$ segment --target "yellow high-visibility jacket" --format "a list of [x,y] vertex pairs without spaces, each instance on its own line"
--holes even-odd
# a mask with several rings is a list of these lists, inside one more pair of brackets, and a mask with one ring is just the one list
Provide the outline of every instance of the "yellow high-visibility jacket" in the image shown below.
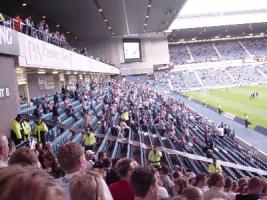
[[90,146],[95,144],[96,143],[96,139],[95,134],[91,132],[89,135],[87,134],[84,135],[83,140],[83,144],[86,146]]
[[11,124],[11,128],[10,126],[12,132],[15,134],[16,139],[22,139],[21,129],[21,125],[18,121],[14,120],[13,120]]
[[27,138],[29,138],[31,134],[32,129],[31,128],[30,124],[26,121],[25,121],[22,123],[22,127],[24,131],[24,136]]
[[129,120],[128,112],[123,112],[121,115],[121,119],[127,121]]
[[41,122],[43,123],[39,124],[37,122],[35,129],[35,134],[37,138],[37,142],[41,142],[41,134],[45,134],[48,130],[48,129],[45,123]]
[[222,168],[221,168],[220,164],[216,163],[216,164],[215,166],[212,162],[208,167],[208,172],[212,174],[215,173],[221,173],[222,172]]
[[151,163],[153,165],[160,165],[160,161],[162,156],[162,152],[160,150],[156,150],[155,154],[154,151],[155,150],[152,150],[149,152],[148,159]]

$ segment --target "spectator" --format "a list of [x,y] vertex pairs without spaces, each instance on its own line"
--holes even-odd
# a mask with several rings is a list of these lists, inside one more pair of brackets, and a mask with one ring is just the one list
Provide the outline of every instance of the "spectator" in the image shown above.
[[176,195],[180,195],[183,191],[184,189],[188,187],[188,181],[184,178],[179,178],[175,180],[174,181],[174,191]]
[[174,193],[173,190],[174,183],[173,182],[170,178],[168,174],[169,172],[169,168],[165,165],[164,165],[160,168],[159,172],[160,170],[160,178],[163,185],[162,185],[165,189],[166,187],[166,189],[168,193],[168,195],[169,193],[172,197]]
[[94,168],[103,168],[103,160],[107,157],[105,152],[100,151],[99,153],[98,151],[98,159],[95,163]]
[[[155,171],[153,168],[145,167],[139,167],[135,169],[134,169],[131,176],[130,181],[131,185],[135,198],[135,199],[144,200],[152,200],[156,199],[157,194],[158,190],[157,180],[156,178]],[[131,198],[126,198],[129,199]]]
[[64,171],[65,172],[65,176],[61,178],[57,179],[58,182],[63,189],[64,191],[64,200],[70,200],[69,187],[69,183],[72,177],[78,172],[84,170],[86,166],[86,162],[82,147],[82,146],[76,143],[72,142],[66,144],[59,147],[59,150],[57,156],[58,161],[61,167]]
[[114,158],[113,160],[112,158],[112,165],[111,169],[108,170],[106,176],[106,181],[107,185],[109,185],[118,181],[119,181],[120,177],[119,179],[119,175],[116,168],[115,167],[117,163],[118,159],[119,160],[118,158]]
[[14,20],[14,29],[19,32],[21,31],[21,26],[22,20],[19,15],[17,15]]
[[44,155],[44,165],[47,172],[52,176],[57,179],[58,178],[63,177],[65,175],[64,171],[60,168],[58,163],[56,159],[53,154],[49,152]]
[[14,165],[16,166],[11,166],[7,168],[0,170],[0,192],[2,200],[28,200],[32,199],[32,200],[36,199],[41,200],[63,200],[63,190],[58,184],[53,177],[52,177],[44,171],[31,166],[27,166],[22,167],[18,165]]
[[204,198],[203,199],[203,194],[202,190],[196,187],[190,186],[186,188],[185,188],[182,193],[181,195],[182,199],[191,200],[203,200]]
[[106,184],[102,178],[98,175],[96,173],[90,172],[77,172],[71,179],[69,184],[69,188],[71,199],[72,200],[99,200],[97,199],[106,200],[112,200],[112,197],[109,190],[108,189]]
[[0,135],[0,169],[3,168],[7,167],[7,163],[9,152],[8,141],[6,136],[2,135]]
[[225,179],[224,192],[227,194],[228,198],[228,200],[235,200],[236,194],[237,193],[232,192],[233,184],[233,180],[230,178],[228,177],[226,178]]
[[131,187],[130,182],[131,171],[135,168],[136,168],[137,164],[134,160],[130,159],[122,159],[121,161],[120,159],[116,165],[120,178],[121,179],[117,182],[110,184],[109,187],[110,190],[114,200],[125,200],[125,199],[129,200],[133,200],[134,198],[134,194]]
[[53,115],[53,119],[54,123],[60,123],[60,114],[58,108],[59,110],[59,106],[58,103],[55,103],[53,106],[52,111]]
[[29,166],[27,165],[32,166],[38,168],[40,168],[41,167],[36,153],[34,151],[27,147],[20,147],[22,148],[18,148],[11,156],[8,162],[8,165],[16,165]]
[[88,170],[88,171],[93,169],[93,167],[95,163],[93,160],[93,155],[95,155],[95,152],[91,150],[87,150],[86,152],[85,150],[85,158],[87,162],[86,165],[86,170]]
[[54,95],[53,99],[54,103],[55,104],[59,103],[59,100],[58,93],[57,91]]
[[195,180],[194,186],[199,188],[203,191],[201,192],[206,192],[208,190],[207,183],[207,179],[205,174],[200,174],[202,173],[198,174],[197,173]]
[[214,198],[219,198],[227,200],[227,194],[223,192],[223,188],[225,183],[224,178],[224,176],[220,173],[215,173],[213,174],[212,174],[208,181],[208,186],[209,184],[210,189],[205,192],[204,195],[204,200],[210,200]]
[[246,199],[253,200],[259,200],[261,199],[260,194],[262,193],[263,187],[263,182],[260,178],[256,177],[252,177],[248,182],[248,185],[247,190],[248,190],[246,194],[237,194],[236,196],[236,200],[248,200]]

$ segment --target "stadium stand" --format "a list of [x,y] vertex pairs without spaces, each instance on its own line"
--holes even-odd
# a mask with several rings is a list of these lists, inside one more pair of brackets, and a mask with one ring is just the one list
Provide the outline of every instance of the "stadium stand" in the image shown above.
[[[130,62],[154,66],[167,66],[162,70],[152,69],[153,73],[133,76],[121,76],[118,68],[114,71],[113,64],[106,60],[104,74],[97,71],[104,66],[92,59],[88,60],[87,48],[71,48],[64,34],[57,31],[51,33],[44,17],[36,26],[31,17],[22,20],[19,15],[15,18],[7,17],[0,12],[0,30],[14,31],[31,39],[26,45],[19,45],[20,52],[27,44],[30,48],[25,57],[15,53],[12,68],[16,81],[10,80],[10,71],[2,70],[4,74],[0,78],[8,82],[14,82],[16,94],[9,99],[9,88],[0,88],[0,100],[4,99],[8,109],[3,109],[3,116],[12,107],[14,98],[18,106],[18,113],[14,120],[10,122],[10,135],[0,135],[0,200],[22,200],[29,199],[52,200],[188,200],[213,200],[217,199],[232,200],[267,200],[267,157],[255,153],[252,147],[249,151],[237,138],[234,129],[224,122],[217,124],[211,119],[192,109],[181,100],[171,95],[173,91],[196,90],[211,88],[225,88],[239,86],[267,84],[267,66],[264,62],[266,54],[266,39],[251,39],[186,43],[182,44],[168,44],[167,39],[164,47],[169,47],[170,64],[149,61],[155,58],[144,49],[148,61],[144,62],[140,52],[140,59],[132,58],[127,60],[125,46],[116,49],[124,54],[124,64],[129,68],[133,67]],[[100,5],[99,1],[92,1],[111,36],[115,36],[111,24]],[[100,37],[100,48],[95,51],[112,52],[120,45],[105,48],[104,39]],[[53,62],[44,59],[38,49],[49,44],[53,48],[41,49],[52,57]],[[145,27],[147,27],[152,2],[160,2],[149,0],[145,17]],[[78,72],[70,69],[75,65],[81,65]],[[17,89],[21,93],[27,93],[27,98],[19,97]],[[163,14],[167,16],[174,13],[170,8]],[[12,57],[2,53],[0,45],[0,58]],[[125,16],[127,4],[131,1],[123,1]],[[152,49],[153,39],[145,42]],[[85,55],[77,58],[73,51]],[[113,41],[108,41],[106,46],[115,43],[116,36]],[[85,13],[81,12],[80,17],[87,19]],[[27,1],[22,1],[22,7],[27,6]],[[36,39],[43,42],[35,46]],[[29,6],[30,11],[34,12],[34,6]],[[39,59],[43,65],[33,62]],[[130,36],[129,43],[136,41]],[[205,102],[196,102],[206,107]],[[130,29],[126,19],[128,35]],[[142,42],[146,40],[150,36],[144,36]],[[143,70],[141,66],[133,71]],[[32,88],[21,86],[31,84]],[[62,62],[58,62],[57,57],[61,57]],[[23,74],[27,74],[25,84]],[[78,1],[81,8],[84,2]],[[61,51],[67,53],[65,57]],[[34,66],[29,66],[32,61]],[[22,72],[17,68],[23,68]],[[32,82],[28,81],[37,78]]]

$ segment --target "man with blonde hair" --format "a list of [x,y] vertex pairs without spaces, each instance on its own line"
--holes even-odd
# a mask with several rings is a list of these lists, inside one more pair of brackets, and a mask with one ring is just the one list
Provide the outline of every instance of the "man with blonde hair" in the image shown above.
[[3,200],[45,200],[63,200],[63,191],[54,178],[48,174],[43,170],[30,166],[14,165],[0,170],[0,199]]
[[76,143],[72,142],[66,144],[59,147],[59,150],[57,154],[57,158],[61,168],[62,168],[65,173],[65,176],[61,178],[57,179],[59,184],[61,185],[64,190],[64,200],[70,200],[69,187],[69,183],[72,177],[78,172],[84,170],[86,166],[86,162],[85,157],[82,146]]
[[0,169],[6,167],[7,167],[7,161],[9,152],[8,141],[6,136],[4,135],[0,135]]
[[70,197],[71,195],[71,200],[99,200],[97,199],[106,200],[113,200],[113,199],[109,190],[104,180],[97,173],[91,172],[77,172],[71,179],[69,185]]

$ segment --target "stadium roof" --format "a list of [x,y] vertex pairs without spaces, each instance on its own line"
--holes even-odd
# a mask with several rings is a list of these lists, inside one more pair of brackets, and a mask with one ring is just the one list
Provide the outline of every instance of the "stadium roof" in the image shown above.
[[[14,13],[10,16],[14,17],[15,13],[21,15],[21,17],[33,16],[34,13],[39,16],[36,21],[40,20],[42,16],[46,16],[46,19],[51,21],[60,28],[79,38],[83,41],[91,37],[99,37],[115,35],[126,35],[147,32],[161,32],[167,29],[179,12],[186,0],[52,0],[10,0],[6,1],[0,1],[0,5],[1,11],[7,14],[10,13]],[[26,6],[22,6],[22,2],[26,2]]]
[[259,36],[264,37],[267,33],[267,1],[265,0],[201,0],[188,0],[169,28],[172,32],[169,37],[170,42],[182,41],[207,40],[214,38],[221,39],[221,38],[244,37],[251,36],[249,37]]

